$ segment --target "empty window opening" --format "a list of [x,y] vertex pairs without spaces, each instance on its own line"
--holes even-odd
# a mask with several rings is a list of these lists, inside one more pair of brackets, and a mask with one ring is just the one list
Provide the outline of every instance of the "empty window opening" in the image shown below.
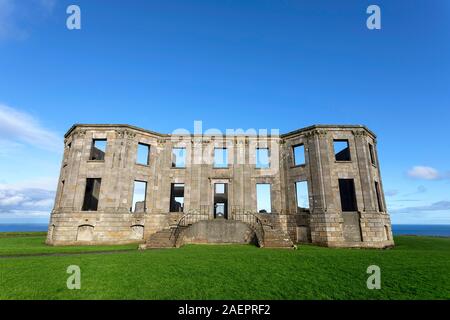
[[62,180],[61,183],[61,185],[59,197],[59,206],[61,207],[63,196],[65,184],[65,180]]
[[48,234],[49,239],[54,240],[56,226],[53,224],[52,224],[50,229],[49,232],[49,236]]
[[374,153],[374,149],[372,144],[369,144],[369,148],[370,158],[372,165],[376,165],[375,155]]
[[215,193],[218,194],[224,194],[225,192],[225,184],[223,183],[216,183],[215,186]]
[[357,204],[355,191],[354,180],[352,179],[339,179],[339,187],[341,203],[341,208],[343,212],[356,212],[357,210]]
[[146,212],[146,198],[147,186],[147,182],[141,181],[134,181],[134,187],[132,205],[132,212],[141,213]]
[[224,168],[228,167],[228,150],[225,148],[215,148],[214,151],[214,167],[217,168]]
[[150,155],[150,146],[146,144],[140,143],[138,143],[137,158],[136,162],[139,164],[145,165],[149,165]]
[[375,189],[377,198],[378,210],[379,212],[383,212],[384,210],[382,202],[380,189],[379,184],[376,180],[375,183]]
[[350,153],[349,144],[348,140],[334,140],[334,147],[335,157],[336,161],[349,161],[351,160]]
[[225,207],[226,207],[225,203],[221,203],[219,202],[215,204],[215,214],[216,218],[221,217],[225,217]]
[[271,211],[271,186],[270,184],[262,183],[263,184],[258,184],[256,185],[257,197],[257,209],[258,213],[270,213]]
[[171,188],[170,207],[170,212],[183,212],[184,208],[184,184],[180,184],[174,183],[175,184],[171,184]]
[[86,185],[84,199],[82,209],[82,211],[97,211],[98,207],[99,197],[100,194],[101,180],[100,178],[87,178],[86,181]]
[[228,217],[228,195],[227,197],[228,189],[228,184],[224,183],[215,183],[214,186],[214,218],[223,218],[227,219]]
[[64,151],[64,165],[63,165],[64,167],[67,166],[67,162],[66,164],[67,159],[69,156],[72,143],[71,141],[69,144],[68,142],[66,149]]
[[304,145],[298,145],[293,147],[294,161],[294,165],[297,166],[304,165],[306,161],[305,160],[305,150]]
[[173,148],[172,151],[172,167],[179,168],[184,168],[186,165],[186,149],[184,148]]
[[307,181],[299,181],[295,183],[296,190],[297,210],[297,212],[306,211],[304,210],[309,210],[309,202],[308,185]]
[[256,151],[256,168],[268,168],[270,167],[269,156],[269,149],[267,148],[257,148]]
[[389,227],[385,225],[384,227],[385,239],[385,240],[389,241],[390,239],[390,231]]
[[106,139],[93,139],[91,151],[90,160],[104,160],[105,156],[107,141]]

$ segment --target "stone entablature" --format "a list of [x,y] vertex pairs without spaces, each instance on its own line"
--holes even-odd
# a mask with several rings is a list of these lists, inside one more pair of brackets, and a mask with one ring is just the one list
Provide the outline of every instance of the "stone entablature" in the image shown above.
[[[281,135],[273,134],[264,135],[247,133],[230,135],[174,134],[162,134],[128,125],[100,124],[90,125],[76,124],[65,134],[65,146],[58,188],[49,226],[48,243],[54,245],[142,242],[152,234],[176,223],[183,213],[170,211],[174,185],[183,185],[183,211],[205,212],[214,217],[217,207],[214,188],[216,184],[227,184],[227,195],[225,209],[229,213],[246,211],[258,213],[257,184],[270,185],[270,213],[260,213],[289,235],[293,242],[310,242],[325,246],[366,247],[385,247],[393,245],[391,225],[385,202],[376,147],[376,136],[364,126],[354,125],[316,125]],[[99,190],[96,210],[85,210],[87,179],[96,180],[91,187]],[[136,211],[132,211],[135,181],[146,182],[145,200]],[[308,208],[300,208],[297,196],[297,182],[306,182]],[[173,167],[173,148],[182,148],[185,153],[185,165],[180,168]],[[138,143],[149,147],[148,164],[137,164]],[[226,167],[215,168],[215,149],[226,148]],[[257,149],[268,149],[269,161],[268,167],[257,167]],[[104,141],[106,149],[103,155],[100,150],[93,161],[93,140]],[[294,149],[301,145],[305,163],[296,164]],[[348,147],[337,156],[334,145],[338,142],[346,142]],[[351,202],[352,210],[343,209],[342,197]],[[341,157],[349,156],[349,160],[335,160]],[[348,190],[353,190],[354,196],[347,196]]]

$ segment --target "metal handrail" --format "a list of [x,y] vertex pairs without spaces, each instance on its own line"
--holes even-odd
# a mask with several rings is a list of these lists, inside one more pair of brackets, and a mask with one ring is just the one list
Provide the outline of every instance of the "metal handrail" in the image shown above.
[[254,213],[250,211],[244,211],[240,213],[233,212],[231,216],[233,220],[236,220],[241,221],[248,224],[254,229],[255,233],[259,233],[259,238],[257,234],[257,236],[260,247],[264,247],[264,239],[265,235],[264,230],[264,224],[258,216]]
[[[264,228],[265,224],[258,215],[250,211],[243,211],[239,212],[233,211],[231,214],[231,219],[234,220],[241,221],[248,224],[252,228],[256,234],[259,245],[262,247],[264,246],[264,241],[265,233]],[[180,235],[183,228],[188,226],[199,221],[212,219],[212,216],[208,212],[202,213],[197,210],[191,210],[184,214],[178,221],[176,226],[173,230],[171,234],[170,239],[174,239],[174,246],[176,246]]]
[[196,222],[204,220],[208,220],[210,219],[210,215],[206,213],[201,213],[195,210],[191,210],[182,216],[179,220],[176,226],[172,232],[170,238],[170,239],[174,238],[174,246],[176,246],[179,237],[181,233],[182,227],[185,227]]

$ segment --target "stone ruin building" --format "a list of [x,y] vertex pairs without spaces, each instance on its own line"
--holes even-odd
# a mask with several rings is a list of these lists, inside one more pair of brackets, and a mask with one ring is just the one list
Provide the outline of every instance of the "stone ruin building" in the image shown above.
[[137,243],[143,248],[177,247],[189,243],[254,243],[262,247],[291,247],[296,244],[307,243],[332,247],[363,247],[382,248],[394,246],[390,218],[387,212],[376,146],[376,135],[362,125],[316,125],[279,135],[260,135],[243,132],[232,134],[162,134],[128,125],[76,124],[66,133],[64,151],[58,187],[49,225],[47,243],[51,245],[110,244]]

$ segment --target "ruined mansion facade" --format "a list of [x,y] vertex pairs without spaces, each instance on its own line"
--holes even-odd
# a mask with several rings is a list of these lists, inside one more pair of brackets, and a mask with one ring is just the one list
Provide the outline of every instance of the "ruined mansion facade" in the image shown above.
[[248,243],[254,241],[262,247],[288,247],[298,243],[311,243],[325,246],[386,248],[394,245],[390,219],[386,207],[376,145],[376,137],[367,127],[356,125],[316,125],[281,135],[241,132],[230,134],[191,134],[187,132],[162,134],[128,125],[76,124],[65,135],[64,153],[54,207],[50,219],[47,244],[55,245],[140,243],[142,248],[176,246],[186,243]]

